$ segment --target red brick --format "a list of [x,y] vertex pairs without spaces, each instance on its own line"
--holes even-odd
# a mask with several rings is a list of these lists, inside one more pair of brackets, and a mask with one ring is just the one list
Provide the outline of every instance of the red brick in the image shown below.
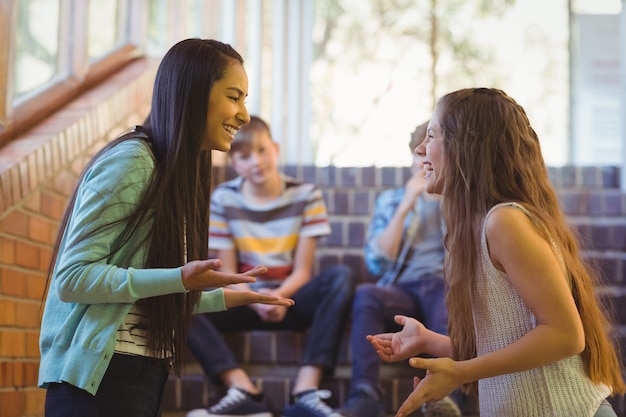
[[11,188],[10,175],[9,171],[2,171],[0,174],[0,185],[1,183],[0,192],[1,190],[0,199],[1,203],[0,204],[0,209],[3,211],[7,210],[12,205],[14,201],[12,197]]
[[21,297],[25,297],[27,294],[27,282],[25,274],[23,272],[7,268],[3,268],[1,272],[0,279],[0,293],[6,295]]
[[57,192],[69,197],[71,196],[74,190],[75,186],[77,182],[77,176],[67,171],[62,171],[54,178],[53,183],[53,189]]
[[2,230],[7,233],[13,235],[24,237],[28,237],[28,216],[24,213],[16,210],[12,210],[9,214],[2,219]]
[[0,388],[6,388],[12,386],[13,377],[13,373],[14,367],[13,362],[5,361],[0,361]]
[[26,415],[31,416],[44,416],[45,397],[46,391],[42,389],[34,388],[36,389],[26,391]]
[[44,293],[45,288],[47,280],[47,275],[31,273],[32,274],[27,274],[25,279],[26,283],[26,297],[30,299],[37,300],[41,300]]
[[17,388],[20,387],[24,387],[25,383],[24,372],[24,361],[16,361],[11,363],[13,370],[13,377],[11,383],[12,386]]
[[60,220],[62,217],[66,207],[67,203],[67,199],[59,197],[48,192],[41,192],[41,212],[43,215],[56,220]]
[[14,202],[18,202],[22,199],[23,195],[20,176],[18,167],[15,166],[9,170],[12,198]]
[[35,269],[40,269],[40,252],[39,248],[31,244],[24,242],[20,241],[16,241],[15,244],[16,251],[15,262],[16,265],[28,268]]
[[2,404],[2,407],[0,407],[0,417],[20,417],[25,415],[26,409],[26,396],[25,392],[21,391],[8,391],[6,392],[0,392],[0,404]]
[[40,218],[36,216],[31,216],[29,219],[28,233],[28,237],[32,240],[38,242],[44,243],[53,244],[54,234],[53,230],[54,228],[50,222]]
[[19,174],[20,181],[20,185],[22,192],[22,196],[24,197],[31,193],[32,190],[30,186],[29,172],[27,159],[23,159],[17,166]]
[[47,144],[47,140],[42,142],[42,145],[36,150],[35,155],[35,161],[37,168],[37,177],[40,185],[46,177],[44,149],[45,142]]
[[[10,200],[6,200],[5,198],[5,194],[3,189],[4,187],[0,177],[0,213],[2,213],[6,211],[10,208]],[[3,169],[0,161],[0,171],[1,173]]]
[[25,335],[23,331],[18,331],[0,330],[0,357],[8,357],[12,358],[24,356],[23,355],[25,348]]
[[50,161],[53,174],[59,171],[61,167],[60,162],[60,158],[58,144],[59,137],[65,135],[61,131],[60,134],[54,137],[49,143],[50,147],[46,150],[51,153],[51,159]]
[[39,266],[38,270],[44,273],[48,271],[50,261],[52,252],[52,250],[47,248],[40,248],[39,251]]
[[16,322],[16,309],[15,302],[11,300],[4,299],[0,299],[0,325],[5,326],[15,326]]
[[31,191],[31,193],[36,189],[39,183],[40,179],[38,175],[36,154],[34,149],[27,157],[28,167],[29,188]]
[[11,265],[15,265],[15,240],[8,238],[0,237],[0,263]]
[[[76,178],[77,179],[78,179],[84,168],[90,159],[91,158],[87,155],[83,155],[73,160],[70,166],[71,171],[75,174]],[[88,154],[94,153],[94,152],[88,149],[87,149],[85,153]],[[95,150],[97,151],[102,146],[97,146],[99,147]]]
[[23,200],[23,207],[27,209],[32,212],[39,213],[41,208],[41,192],[33,192]]
[[51,150],[52,146],[51,141],[49,141],[44,144],[42,148],[43,154],[43,161],[44,173],[45,173],[44,177],[48,177],[52,176],[56,172],[54,168],[53,157]]
[[23,328],[36,329],[39,325],[39,305],[33,302],[22,302],[18,301],[15,303],[16,319],[16,326]]
[[25,357],[32,359],[40,359],[39,340],[39,331],[34,332],[30,331],[26,333],[26,340]]
[[38,378],[39,362],[29,361],[25,361],[22,363],[23,373],[23,382],[25,387],[32,386],[37,386]]

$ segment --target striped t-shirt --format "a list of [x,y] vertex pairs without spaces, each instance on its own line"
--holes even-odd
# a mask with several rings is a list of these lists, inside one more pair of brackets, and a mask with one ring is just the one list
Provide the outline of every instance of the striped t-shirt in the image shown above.
[[247,201],[241,190],[244,177],[239,177],[221,184],[214,190],[211,200],[211,211],[209,235],[209,246],[211,250],[230,249],[236,248],[238,257],[238,267],[240,272],[248,270],[257,265],[267,266],[268,271],[265,275],[257,278],[260,281],[282,281],[292,272],[296,246],[300,237],[318,237],[330,234],[330,227],[326,208],[321,191],[315,185],[299,181],[282,175],[283,191],[275,200],[262,203]]

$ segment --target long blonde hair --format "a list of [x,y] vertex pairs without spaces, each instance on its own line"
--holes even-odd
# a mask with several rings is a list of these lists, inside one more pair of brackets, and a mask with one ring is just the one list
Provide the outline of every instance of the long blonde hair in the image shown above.
[[[476,345],[472,315],[473,290],[476,274],[480,273],[479,254],[482,222],[490,208],[499,203],[512,201],[521,203],[545,227],[540,231],[546,239],[551,236],[561,252],[571,281],[572,293],[582,321],[585,335],[585,348],[581,355],[587,374],[594,383],[602,383],[612,388],[613,394],[623,394],[626,387],[623,380],[617,352],[607,333],[610,326],[608,315],[598,301],[595,291],[598,279],[591,268],[582,260],[577,239],[560,208],[555,189],[550,182],[537,135],[531,126],[524,109],[503,91],[495,89],[478,88],[460,90],[445,95],[438,101],[437,109],[444,142],[443,151],[445,180],[442,210],[447,229],[445,243],[448,250],[445,267],[448,306],[450,317],[449,330],[454,358],[460,361],[476,357]],[[465,387],[472,391],[477,387],[475,383]]]

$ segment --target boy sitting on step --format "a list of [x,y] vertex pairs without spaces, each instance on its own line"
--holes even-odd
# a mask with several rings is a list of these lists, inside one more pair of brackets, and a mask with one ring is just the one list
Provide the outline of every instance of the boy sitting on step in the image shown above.
[[212,194],[209,239],[210,247],[222,261],[222,272],[246,271],[254,265],[265,265],[269,270],[253,284],[237,285],[233,288],[250,289],[294,299],[295,305],[289,308],[256,304],[212,314],[197,315],[192,324],[188,341],[189,347],[207,375],[229,386],[227,395],[209,409],[192,410],[187,417],[253,416],[258,417],[272,417],[272,413],[263,400],[263,395],[237,361],[219,333],[256,329],[273,329],[308,330],[308,336],[292,392],[292,402],[282,412],[283,417],[330,417],[333,411],[323,400],[330,396],[330,392],[319,389],[322,376],[334,370],[338,349],[355,288],[353,273],[347,266],[339,265],[327,268],[315,277],[311,276],[318,237],[330,234],[330,227],[321,191],[316,186],[284,176],[278,169],[279,145],[272,139],[269,126],[261,118],[252,116],[249,124],[242,127],[235,136],[229,155],[233,168],[239,176],[218,186]]

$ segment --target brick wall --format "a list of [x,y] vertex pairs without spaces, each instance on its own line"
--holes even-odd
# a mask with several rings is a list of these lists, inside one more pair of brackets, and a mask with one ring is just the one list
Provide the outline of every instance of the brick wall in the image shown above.
[[153,65],[148,63],[136,63],[117,75],[107,84],[82,96],[16,141],[0,149],[0,417],[43,416],[45,390],[37,388],[39,357],[38,343],[42,296],[46,280],[46,273],[59,221],[82,168],[91,155],[124,129],[143,120],[148,108],[153,79]]
[[[74,188],[78,174],[91,155],[105,143],[133,124],[140,123],[147,111],[154,72],[154,63],[137,62],[114,77],[104,85],[85,94],[16,141],[0,149],[0,417],[43,416],[44,391],[36,388],[39,357],[38,346],[40,309],[47,267],[56,230],[68,198]],[[618,313],[616,335],[624,341],[626,321],[626,271],[626,197],[619,189],[619,169],[614,167],[567,167],[551,169],[551,174],[568,217],[585,238],[585,255],[594,260],[606,274],[607,284],[602,290],[605,299],[614,303]],[[325,195],[332,223],[332,234],[320,242],[317,265],[344,263],[350,265],[365,279],[367,275],[362,262],[361,251],[373,203],[378,192],[404,183],[409,171],[402,168],[356,168],[285,166],[284,171],[289,175],[319,184]],[[233,175],[227,168],[217,167],[216,172],[218,182]],[[624,406],[619,398],[619,410],[624,416]]]

